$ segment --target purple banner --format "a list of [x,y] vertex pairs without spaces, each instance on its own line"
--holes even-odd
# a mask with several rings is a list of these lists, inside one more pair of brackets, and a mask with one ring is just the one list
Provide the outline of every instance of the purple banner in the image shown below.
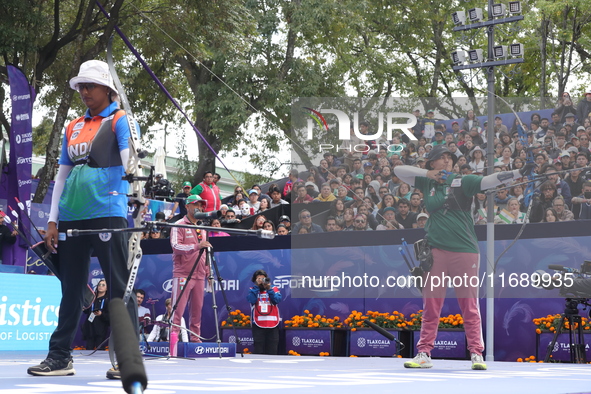
[[[254,348],[254,341],[251,328],[237,328],[235,336],[233,328],[226,328],[222,330],[222,341],[229,343],[236,343],[236,352],[242,352],[247,349],[252,352]],[[235,339],[237,334],[240,343]]]
[[[467,352],[465,331],[449,331],[439,330],[435,341],[434,348],[431,352],[432,358],[451,359],[468,359]],[[416,346],[420,338],[420,331],[414,331],[413,334],[414,354],[416,354]]]
[[332,330],[320,329],[292,329],[286,328],[286,349],[289,353],[290,349],[302,355],[319,355],[320,352],[327,352],[331,353],[333,332]]
[[[349,353],[352,355],[363,356],[372,356],[391,357],[397,354],[396,342],[387,339],[377,332],[371,329],[358,329],[350,333],[350,349]],[[400,336],[400,332],[396,330],[386,330],[389,332],[398,340]]]
[[[556,361],[563,361],[570,362],[571,358],[569,332],[559,334],[557,341],[553,347],[551,360]],[[540,333],[538,339],[538,345],[537,360],[544,360],[547,353],[547,349],[550,343],[552,342],[554,334],[552,333]],[[585,350],[587,361],[591,360],[591,353],[589,344],[591,340],[591,334],[584,334]]]
[[[8,206],[18,211],[20,225],[29,229],[29,224],[25,214],[17,205],[13,197],[17,197],[26,207],[30,204],[32,176],[32,107],[35,96],[34,91],[29,84],[25,75],[16,67],[9,65],[7,66],[10,88],[10,94],[12,105],[12,111],[10,137],[10,153],[8,169],[8,181],[6,198]],[[26,244],[21,240],[21,247],[5,248],[8,252],[12,251],[12,256],[5,254],[6,261],[3,263],[25,265],[25,258]]]

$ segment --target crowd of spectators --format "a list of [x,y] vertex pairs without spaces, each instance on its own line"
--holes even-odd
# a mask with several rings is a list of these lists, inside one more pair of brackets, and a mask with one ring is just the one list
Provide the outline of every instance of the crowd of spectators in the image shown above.
[[[341,231],[393,230],[425,227],[430,215],[423,205],[423,194],[396,177],[393,170],[397,165],[411,165],[423,168],[428,154],[434,146],[445,145],[458,159],[453,171],[464,175],[473,174],[486,175],[488,165],[486,153],[492,143],[494,150],[494,172],[520,169],[528,160],[538,164],[534,175],[538,178],[531,188],[517,180],[509,188],[501,187],[492,194],[478,194],[473,198],[472,210],[474,224],[486,224],[488,198],[494,198],[496,224],[533,222],[564,221],[591,218],[591,173],[587,168],[591,154],[589,144],[591,133],[591,93],[587,93],[575,108],[569,95],[564,93],[549,120],[535,113],[522,124],[518,119],[506,126],[498,115],[494,122],[495,139],[489,142],[486,137],[486,121],[481,125],[473,110],[468,111],[465,118],[453,122],[450,130],[434,116],[434,111],[428,110],[426,116],[422,118],[419,110],[413,111],[419,122],[410,131],[418,140],[411,140],[404,134],[394,136],[392,141],[366,141],[355,137],[356,151],[342,147],[335,151],[326,151],[317,166],[312,166],[302,173],[292,169],[283,188],[272,183],[265,194],[256,183],[246,190],[237,185],[233,194],[220,209],[222,215],[215,226],[230,227],[246,218],[256,216],[251,229],[267,229],[281,235]],[[284,204],[291,204],[294,226],[287,215],[275,222],[265,217],[265,211]],[[360,132],[369,135],[375,134],[368,122],[360,122]],[[307,209],[305,204],[325,203],[326,209]],[[358,149],[365,144],[367,149]]]

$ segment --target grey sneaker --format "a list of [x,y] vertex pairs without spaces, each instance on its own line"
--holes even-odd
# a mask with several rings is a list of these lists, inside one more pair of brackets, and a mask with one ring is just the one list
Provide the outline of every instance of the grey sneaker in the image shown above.
[[113,367],[109,369],[106,373],[106,375],[107,379],[111,379],[113,380],[117,379],[121,379],[121,374],[119,368],[118,370],[118,365],[115,367]]
[[27,373],[31,375],[38,376],[67,376],[74,375],[75,371],[73,367],[73,362],[71,358],[69,359],[56,360],[49,358],[47,358],[38,365],[27,368]]
[[404,363],[404,367],[407,368],[432,368],[433,364],[431,358],[427,353],[423,352],[419,352],[412,360]]
[[472,366],[472,370],[487,370],[487,366],[484,361],[482,355],[477,354],[472,352],[471,356]]

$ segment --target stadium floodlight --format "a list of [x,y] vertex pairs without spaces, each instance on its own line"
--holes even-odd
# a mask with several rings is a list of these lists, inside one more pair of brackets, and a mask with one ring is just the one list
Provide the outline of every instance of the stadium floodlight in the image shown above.
[[509,7],[509,13],[514,14],[520,14],[522,13],[522,9],[521,2],[519,1],[511,1],[508,3]]
[[498,45],[500,46],[495,46],[493,49],[494,57],[497,58],[503,58],[507,57],[508,53],[508,47],[505,45]]
[[501,3],[497,4],[494,4],[492,7],[492,16],[495,17],[501,17],[505,15],[506,11],[506,6],[503,4],[499,4]]
[[468,54],[470,62],[482,62],[483,60],[483,50],[481,49],[473,49],[468,51]]
[[466,62],[466,55],[465,51],[461,50],[458,50],[451,53],[452,59],[452,61],[454,65],[458,65],[462,64]]
[[473,8],[468,10],[469,20],[472,22],[478,22],[482,20],[483,18],[483,13],[482,8]]
[[466,16],[465,11],[457,11],[452,13],[452,19],[455,25],[457,26],[464,25],[466,21]]
[[515,57],[523,57],[524,53],[524,48],[523,44],[518,43],[514,43],[509,46],[509,55]]

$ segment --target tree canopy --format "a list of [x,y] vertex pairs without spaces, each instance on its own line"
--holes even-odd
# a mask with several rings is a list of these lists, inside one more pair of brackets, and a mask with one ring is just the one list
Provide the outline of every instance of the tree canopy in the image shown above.
[[[237,152],[263,170],[276,172],[282,161],[275,156],[281,144],[291,136],[291,102],[298,97],[422,97],[482,97],[486,83],[484,74],[452,71],[450,53],[457,48],[486,47],[485,32],[454,33],[450,13],[455,10],[487,6],[483,1],[437,1],[417,0],[412,2],[373,0],[139,0],[132,2],[108,0],[101,3],[112,16],[107,20],[93,1],[34,0],[28,1],[5,0],[0,5],[0,123],[7,131],[10,125],[6,65],[13,64],[21,68],[35,86],[41,104],[48,110],[36,132],[37,152],[45,150],[48,168],[54,165],[57,159],[62,128],[73,113],[81,113],[84,108],[66,82],[76,74],[81,63],[92,58],[105,59],[105,48],[115,24],[120,27],[175,99],[181,103],[207,142],[218,152],[237,151],[240,142],[246,142],[246,150]],[[548,97],[561,93],[570,85],[573,98],[584,92],[591,66],[590,18],[591,10],[585,0],[545,1],[522,2],[525,19],[517,26],[501,26],[496,29],[496,41],[500,44],[519,42],[525,45],[525,63],[498,69],[496,90],[506,97]],[[136,116],[148,139],[155,124],[178,125],[184,121],[121,40],[116,40],[115,55],[119,72]],[[199,161],[191,178],[197,182],[205,170],[215,170],[215,157],[200,138],[198,142]],[[256,130],[258,139],[243,139],[248,125]],[[292,147],[306,161],[299,144]],[[35,200],[42,197],[43,187]]]

